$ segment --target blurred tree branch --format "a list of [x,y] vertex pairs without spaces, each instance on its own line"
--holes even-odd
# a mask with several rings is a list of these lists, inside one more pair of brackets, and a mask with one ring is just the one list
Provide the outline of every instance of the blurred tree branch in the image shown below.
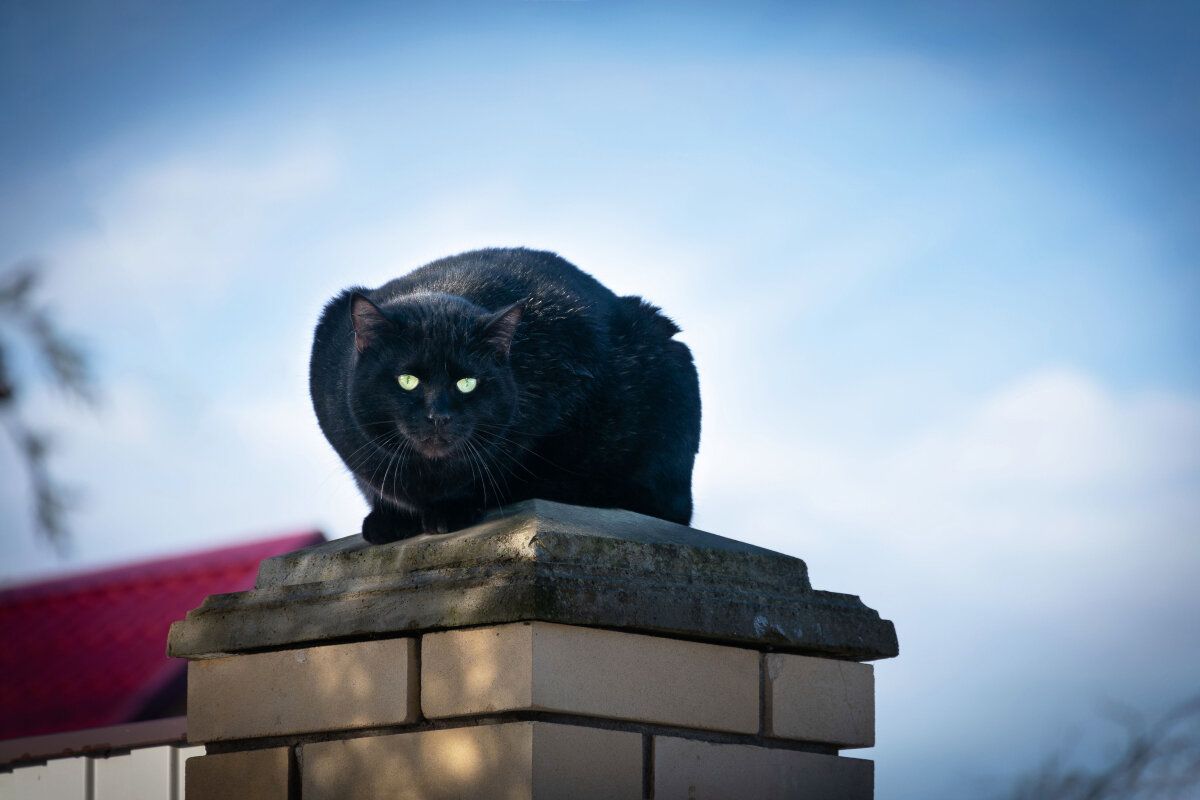
[[[46,369],[57,388],[89,405],[96,403],[96,396],[85,353],[60,332],[45,308],[36,304],[34,297],[41,275],[41,267],[37,262],[27,261],[18,264],[5,276],[0,277],[0,319],[14,335],[17,342],[23,340],[31,346],[34,361]],[[72,492],[55,479],[48,464],[52,441],[46,434],[30,428],[23,417],[21,404],[24,379],[19,380],[12,370],[13,339],[0,338],[0,421],[26,465],[34,495],[35,529],[62,555],[70,540],[65,518],[73,503]]]
[[1002,796],[1007,800],[1193,800],[1200,796],[1200,695],[1180,704],[1150,724],[1139,714],[1129,709],[1112,707],[1108,715],[1125,729],[1125,742],[1121,751],[1104,766],[1091,770],[1068,766],[1061,756],[1052,757],[1035,772],[1019,780],[1011,792]]

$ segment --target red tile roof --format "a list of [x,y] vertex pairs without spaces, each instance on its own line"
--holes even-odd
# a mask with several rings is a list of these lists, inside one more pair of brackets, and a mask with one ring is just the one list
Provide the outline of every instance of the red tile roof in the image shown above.
[[0,740],[123,723],[155,715],[149,707],[164,700],[164,695],[180,695],[186,662],[165,657],[168,626],[211,594],[252,589],[260,560],[324,541],[322,533],[310,532],[71,576],[0,590]]

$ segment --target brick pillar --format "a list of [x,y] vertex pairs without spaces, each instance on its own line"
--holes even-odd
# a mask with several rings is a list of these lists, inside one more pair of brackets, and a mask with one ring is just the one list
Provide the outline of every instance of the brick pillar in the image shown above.
[[187,761],[187,800],[382,798],[635,798],[724,797],[872,798],[873,763],[840,752],[874,745],[874,684],[870,660],[897,655],[894,627],[853,596],[812,590],[803,561],[715,535],[622,511],[587,509],[534,500],[512,506],[499,516],[466,531],[369,548],[356,536],[264,561],[254,591],[212,597],[171,628],[169,653],[189,660],[188,741],[206,744],[207,755]]

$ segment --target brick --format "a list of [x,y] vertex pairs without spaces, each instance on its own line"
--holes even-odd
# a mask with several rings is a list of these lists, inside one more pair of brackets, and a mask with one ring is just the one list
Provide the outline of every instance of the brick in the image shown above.
[[415,640],[406,638],[359,642],[192,661],[188,669],[188,741],[201,742],[400,724],[414,721],[419,715]]
[[289,793],[289,748],[271,748],[267,749],[187,758],[185,769],[185,800],[287,800]]
[[642,792],[642,740],[639,734],[537,722],[520,722],[406,733],[308,744],[302,746],[302,794],[305,800],[352,800],[356,798],[385,797],[396,800],[483,799],[523,800],[566,797],[593,800],[640,797]]
[[643,777],[643,736],[635,733],[533,722],[533,798],[568,798],[583,800],[600,800],[641,797]]
[[427,719],[533,708],[533,641],[536,625],[514,624],[472,629],[463,629],[423,635],[421,642],[421,704]]
[[708,800],[743,800],[747,798],[790,798],[796,800],[872,800],[874,767],[873,761],[835,756],[734,744],[717,744],[670,737],[655,737],[653,747],[654,769],[654,798],[704,798]]
[[868,664],[794,655],[769,654],[767,658],[765,731],[768,736],[833,744],[846,748],[875,746],[874,689],[873,667]]
[[536,622],[447,631],[422,637],[422,710],[429,719],[517,710],[544,710],[714,730],[756,733],[759,727],[759,673],[757,652],[744,649],[559,624]]

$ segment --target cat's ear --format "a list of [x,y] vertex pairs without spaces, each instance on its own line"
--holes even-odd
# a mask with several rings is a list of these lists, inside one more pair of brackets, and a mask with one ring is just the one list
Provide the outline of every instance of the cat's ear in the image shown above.
[[483,320],[482,330],[483,341],[501,358],[507,358],[510,350],[512,340],[521,319],[526,300],[523,299],[490,315]]
[[351,315],[355,337],[355,344],[359,353],[364,352],[377,340],[383,332],[393,327],[393,323],[385,317],[383,313],[376,305],[363,295],[356,292],[351,295]]

